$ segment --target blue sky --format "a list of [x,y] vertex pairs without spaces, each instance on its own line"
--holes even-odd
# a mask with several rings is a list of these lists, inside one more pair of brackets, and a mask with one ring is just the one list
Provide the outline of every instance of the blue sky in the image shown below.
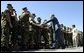
[[55,15],[58,19],[61,25],[62,23],[66,26],[67,26],[71,27],[74,23],[78,29],[79,30],[83,31],[83,1],[1,1],[1,12],[5,10],[8,3],[12,4],[12,5],[17,12],[18,15],[20,15],[22,11],[23,6],[24,7],[27,7],[28,9],[31,13],[34,13],[38,16],[36,17],[41,17],[42,21],[46,19],[49,20],[50,19],[50,15],[52,14],[56,14]]

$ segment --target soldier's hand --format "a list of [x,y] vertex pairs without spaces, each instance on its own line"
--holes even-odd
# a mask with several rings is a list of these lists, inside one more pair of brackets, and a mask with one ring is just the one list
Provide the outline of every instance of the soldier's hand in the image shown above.
[[44,24],[40,25],[42,26],[46,25]]
[[44,25],[40,26],[45,29],[49,29],[49,27],[44,27]]
[[43,25],[46,25],[46,23],[43,23]]
[[40,25],[40,28],[43,28],[43,25]]

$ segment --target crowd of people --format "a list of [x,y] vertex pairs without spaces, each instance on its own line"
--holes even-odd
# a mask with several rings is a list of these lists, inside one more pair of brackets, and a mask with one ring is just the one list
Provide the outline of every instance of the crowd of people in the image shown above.
[[[2,31],[1,38],[1,47],[2,51],[8,50],[12,51],[13,50],[21,50],[36,49],[42,48],[47,49],[51,49],[49,48],[54,49],[61,48],[63,49],[70,46],[71,47],[76,46],[74,47],[82,46],[83,44],[83,32],[80,32],[77,30],[75,25],[72,25],[72,28],[67,27],[62,24],[60,24],[58,20],[53,13],[52,16],[51,14],[50,20],[46,21],[48,20],[44,20],[43,24],[41,21],[42,19],[39,17],[37,17],[37,21],[35,21],[36,15],[37,14],[33,13],[31,15],[31,13],[27,8],[27,7],[22,8],[23,11],[21,15],[18,17],[17,16],[17,14],[15,10],[11,4],[7,4],[7,9],[3,12],[1,14],[1,33]],[[18,19],[16,18],[19,18],[19,21]],[[49,22],[50,24],[50,25],[48,24]]]

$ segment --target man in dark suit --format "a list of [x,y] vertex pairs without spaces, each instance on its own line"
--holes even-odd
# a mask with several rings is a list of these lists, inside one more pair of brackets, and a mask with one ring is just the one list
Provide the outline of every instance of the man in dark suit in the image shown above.
[[53,43],[51,48],[56,48],[58,44],[56,43],[58,43],[63,47],[61,48],[65,48],[64,43],[61,37],[60,25],[58,20],[55,16],[54,13],[52,16],[51,14],[51,19],[44,24],[46,24],[50,22],[51,22],[51,26],[53,30]]

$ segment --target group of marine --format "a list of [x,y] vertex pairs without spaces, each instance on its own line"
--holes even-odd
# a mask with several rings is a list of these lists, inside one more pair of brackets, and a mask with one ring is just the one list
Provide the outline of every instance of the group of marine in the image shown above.
[[[17,15],[16,11],[11,4],[7,4],[7,9],[3,12],[1,14],[1,50],[4,51],[22,50],[25,51],[23,50],[34,49],[53,49],[62,48],[62,49],[66,48],[67,45],[70,44],[68,45],[73,45],[72,41],[73,43],[72,35],[68,35],[70,36],[68,38],[67,35],[63,35],[67,33],[64,33],[64,29],[62,29],[63,25],[64,24],[60,24],[58,20],[55,16],[56,15],[52,14],[49,21],[45,20],[44,20],[43,24],[40,17],[37,18],[37,21],[35,20],[36,16],[36,14],[34,13],[31,14],[29,10],[28,11],[27,7],[22,8],[23,12],[22,13],[18,18]],[[68,42],[67,40],[70,38],[70,39]],[[46,23],[50,23],[50,25],[48,24]],[[71,34],[73,33],[69,33],[67,34]],[[73,27],[75,26],[74,24]],[[18,19],[19,17],[19,21]]]

